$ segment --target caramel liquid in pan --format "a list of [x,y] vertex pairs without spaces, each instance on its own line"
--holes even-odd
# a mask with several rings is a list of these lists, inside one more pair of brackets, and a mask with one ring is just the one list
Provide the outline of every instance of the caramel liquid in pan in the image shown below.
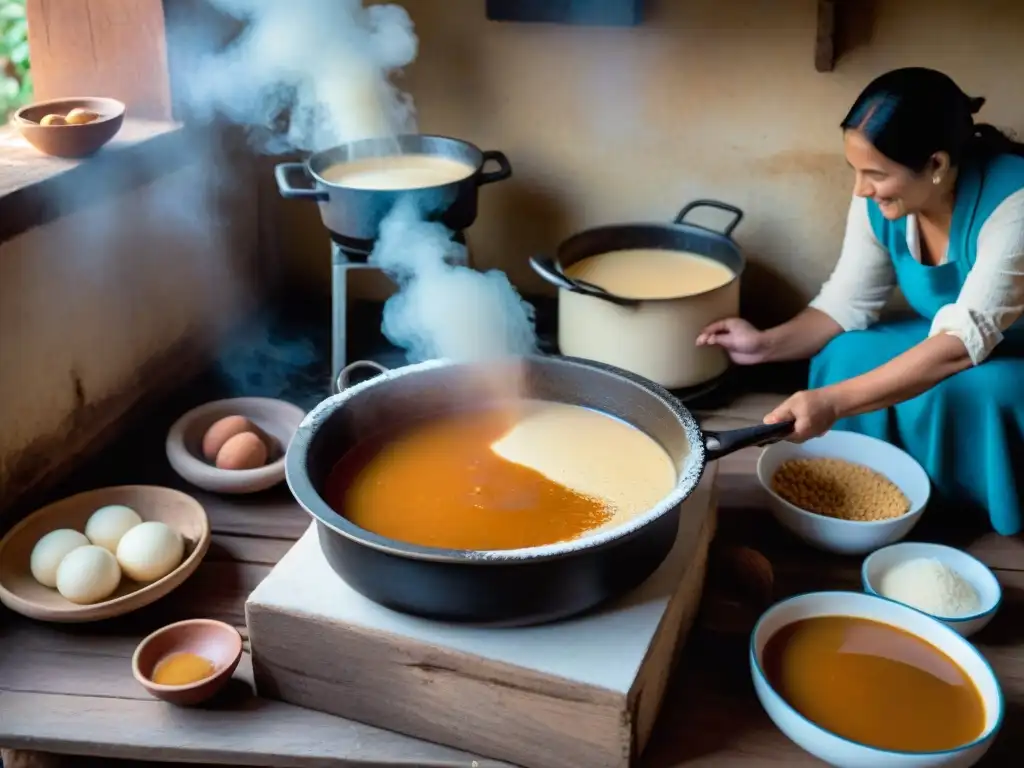
[[521,401],[513,405],[448,414],[426,420],[398,434],[382,435],[349,451],[332,470],[325,486],[325,501],[359,527],[399,541],[433,547],[470,550],[501,550],[540,546],[573,539],[605,526],[613,526],[648,511],[675,487],[676,465],[660,445],[640,430],[604,414],[578,406],[549,402]]
[[769,639],[763,651],[763,665],[768,681],[787,703],[812,722],[842,737],[877,748],[910,752],[939,751],[961,747],[979,737],[985,728],[985,704],[971,679],[952,659],[926,641],[891,625],[857,617],[827,616],[797,621],[784,627]]
[[715,260],[698,254],[664,249],[624,249],[590,256],[570,265],[564,270],[568,276],[586,281],[618,296],[637,299],[659,299],[689,296],[713,290],[729,283],[735,276],[732,270]]
[[388,191],[425,188],[447,184],[467,178],[473,174],[476,169],[465,163],[445,157],[425,154],[405,154],[362,158],[331,165],[320,174],[329,183],[355,189]]

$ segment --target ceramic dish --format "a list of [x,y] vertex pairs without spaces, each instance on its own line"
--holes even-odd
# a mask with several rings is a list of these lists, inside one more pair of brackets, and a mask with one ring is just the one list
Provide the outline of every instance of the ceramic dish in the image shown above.
[[[824,435],[801,444],[783,442],[770,446],[763,451],[757,463],[757,476],[768,497],[769,507],[778,522],[809,544],[823,550],[843,554],[863,554],[904,538],[917,523],[924,511],[930,495],[930,481],[923,468],[905,452],[879,439],[847,431],[830,431]],[[783,499],[772,490],[771,480],[778,467],[788,459],[827,458],[844,460],[862,465],[881,473],[902,490],[910,502],[910,510],[898,518],[875,521],[855,521],[838,519],[803,510]]]
[[[153,696],[178,706],[192,706],[206,701],[218,693],[229,681],[242,655],[242,638],[235,628],[223,622],[209,619],[190,619],[165,626],[146,637],[137,647],[132,658],[132,672],[137,681]],[[176,653],[191,653],[208,660],[213,666],[212,674],[200,680],[185,685],[164,685],[153,682],[152,678],[157,665],[166,658]]]
[[973,614],[959,617],[948,617],[929,614],[965,637],[969,637],[987,625],[997,613],[1002,601],[1001,587],[994,573],[979,560],[961,550],[943,545],[917,542],[903,542],[879,549],[864,560],[861,570],[862,585],[866,592],[878,595],[882,577],[888,570],[902,562],[918,558],[933,558],[955,570],[977,590],[981,604],[981,610]]
[[[268,398],[244,397],[209,402],[187,412],[172,425],[166,440],[166,452],[169,463],[182,478],[196,486],[211,492],[229,494],[243,494],[263,491],[283,481],[285,477],[284,457],[288,444],[305,415],[302,409],[288,402]],[[221,470],[202,457],[201,444],[207,429],[216,421],[229,415],[241,415],[253,422],[270,440],[268,463],[259,468],[247,470]]]
[[[70,159],[83,158],[95,153],[113,138],[121,129],[127,108],[124,103],[115,99],[95,97],[72,97],[37,102],[21,108],[14,115],[13,122],[25,139],[43,154]],[[98,113],[100,117],[92,122],[79,125],[65,125],[43,126],[38,123],[48,114],[64,115],[76,107]]]
[[[1004,697],[992,668],[981,653],[957,633],[925,614],[898,603],[870,594],[851,592],[819,592],[801,595],[779,602],[762,615],[751,636],[749,658],[756,695],[769,717],[784,734],[804,750],[837,768],[937,768],[941,766],[970,766],[978,762],[987,751],[1001,728],[1005,712]],[[891,625],[910,633],[930,643],[952,659],[972,680],[982,697],[985,713],[984,731],[977,739],[956,749],[924,753],[899,752],[875,748],[841,737],[820,727],[797,712],[770,685],[762,667],[762,656],[766,643],[779,629],[798,620],[833,615],[859,617]]]
[[[176,490],[153,486],[117,486],[88,491],[61,500],[37,510],[13,527],[0,543],[0,601],[12,610],[33,619],[54,622],[85,622],[107,619],[125,614],[150,604],[174,590],[197,568],[210,543],[210,527],[204,508],[193,498]],[[103,601],[88,605],[71,603],[57,592],[38,583],[32,576],[29,563],[32,549],[42,536],[56,529],[68,527],[82,532],[90,515],[102,506],[122,504],[132,508],[146,521],[161,521],[180,533],[185,542],[185,553],[181,564],[169,574],[154,582],[141,584],[124,577],[113,596]]]

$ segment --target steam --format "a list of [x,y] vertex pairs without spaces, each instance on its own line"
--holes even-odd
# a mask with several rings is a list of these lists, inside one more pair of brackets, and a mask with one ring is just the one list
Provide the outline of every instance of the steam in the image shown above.
[[[419,44],[409,14],[399,5],[375,5],[364,8],[359,0],[301,0],[293,4],[277,0],[211,0],[215,7],[246,25],[240,35],[222,51],[206,57],[184,88],[194,115],[210,118],[219,113],[237,124],[248,127],[257,149],[270,154],[295,150],[313,152],[365,138],[387,137],[417,130],[413,100],[393,85],[391,75],[414,61]],[[427,221],[409,197],[401,199],[382,224],[372,261],[394,279],[400,290],[385,304],[383,332],[391,342],[404,349],[412,362],[436,358],[473,362],[532,353],[536,346],[532,308],[522,300],[504,273],[494,270],[483,274],[457,263],[464,260],[464,247],[451,241],[452,233],[440,224]]]
[[390,274],[399,286],[399,292],[389,299],[384,308],[383,332],[390,341],[405,350],[412,363],[441,357],[457,362],[478,362],[511,355],[528,355],[536,350],[533,308],[520,297],[503,272],[495,269],[482,273],[457,263],[465,260],[465,247],[451,240],[451,232],[441,224],[424,220],[411,197],[402,197],[384,220],[370,261]]
[[359,0],[301,0],[290,4],[281,0],[211,0],[216,9],[246,24],[241,34],[223,50],[206,57],[196,72],[183,83],[189,105],[198,119],[212,119],[218,112],[235,124],[251,127],[257,148],[272,155],[295,150],[317,151],[355,140],[417,131],[412,100],[392,85],[388,75],[415,60],[418,43],[409,14],[399,5],[376,5],[364,8]]

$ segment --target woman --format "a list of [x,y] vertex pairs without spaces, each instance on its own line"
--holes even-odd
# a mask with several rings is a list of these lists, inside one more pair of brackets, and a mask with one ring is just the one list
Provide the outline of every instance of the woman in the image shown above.
[[[837,427],[875,436],[904,448],[925,467],[941,500],[985,510],[998,533],[1015,534],[1022,529],[1021,503],[1024,499],[1024,255],[1024,147],[990,126],[972,120],[985,100],[969,98],[948,76],[932,70],[908,67],[878,77],[860,95],[842,124],[846,158],[856,175],[842,251],[832,275],[809,306],[789,322],[763,331],[738,318],[725,319],[704,329],[696,343],[722,347],[738,365],[811,358],[809,389],[793,395],[764,418],[766,423],[795,421],[794,441],[803,441]],[[897,285],[917,317],[878,323],[881,311]]]

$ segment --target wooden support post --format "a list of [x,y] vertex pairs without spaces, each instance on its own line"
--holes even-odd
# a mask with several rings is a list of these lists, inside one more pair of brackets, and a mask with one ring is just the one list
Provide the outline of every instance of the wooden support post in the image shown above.
[[834,68],[836,56],[835,34],[836,30],[836,10],[837,0],[817,0],[817,25],[814,60],[816,72],[831,72]]
[[38,100],[74,96],[104,96],[120,99],[127,104],[129,117],[159,120],[171,120],[171,87],[168,72],[163,0],[27,0],[26,7],[30,53],[35,94]]

